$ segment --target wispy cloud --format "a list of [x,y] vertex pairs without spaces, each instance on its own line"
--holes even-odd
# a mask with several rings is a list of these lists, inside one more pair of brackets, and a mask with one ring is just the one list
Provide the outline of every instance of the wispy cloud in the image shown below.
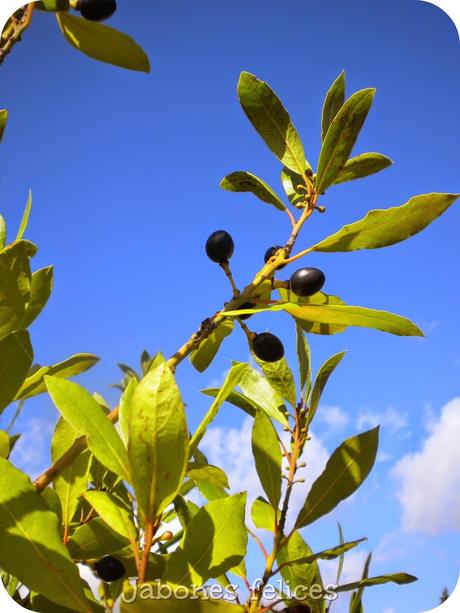
[[318,421],[323,422],[328,426],[331,430],[340,429],[347,425],[350,421],[350,417],[343,409],[338,406],[327,406],[321,405],[318,411],[317,417]]
[[54,427],[54,423],[37,417],[33,417],[28,420],[22,428],[22,432],[21,437],[15,445],[11,458],[13,462],[17,467],[33,477],[37,476],[49,465],[50,455],[49,449],[50,445],[50,440]]
[[379,425],[388,430],[391,434],[395,434],[407,428],[409,424],[409,413],[398,410],[391,406],[384,411],[374,411],[367,409],[359,412],[356,422],[358,429],[361,429],[369,427],[375,427]]

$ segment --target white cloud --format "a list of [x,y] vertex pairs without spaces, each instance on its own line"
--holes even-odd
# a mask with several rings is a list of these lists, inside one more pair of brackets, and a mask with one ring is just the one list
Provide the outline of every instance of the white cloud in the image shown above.
[[391,607],[392,608],[387,608],[382,612],[385,613],[397,613],[395,609]]
[[37,476],[48,466],[50,457],[49,446],[54,424],[46,420],[34,417],[29,419],[23,427],[21,436],[13,449],[12,460],[17,467],[33,477]]
[[408,427],[409,421],[408,413],[400,411],[390,406],[383,412],[376,412],[369,410],[361,411],[358,415],[356,423],[357,427],[361,430],[367,427],[375,427],[379,425],[388,430],[392,435]]
[[350,419],[347,413],[337,406],[320,406],[318,413],[318,419],[324,422],[332,429],[337,429],[343,427],[349,423]]
[[432,534],[436,534],[449,529],[460,530],[460,473],[457,469],[460,465],[460,398],[455,398],[442,408],[439,418],[431,423],[428,435],[424,442],[421,451],[404,456],[393,469],[393,474],[400,482],[398,497],[403,509],[403,530]]

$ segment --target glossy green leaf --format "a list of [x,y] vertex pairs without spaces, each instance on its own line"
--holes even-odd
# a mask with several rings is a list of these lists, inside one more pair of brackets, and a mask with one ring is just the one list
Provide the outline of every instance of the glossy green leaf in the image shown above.
[[312,249],[316,251],[327,252],[343,252],[364,249],[371,249],[384,247],[398,243],[416,234],[425,228],[449,208],[458,198],[459,194],[431,193],[413,197],[405,204],[387,209],[379,209],[371,211],[362,219],[349,225],[345,225],[342,229],[315,245]]
[[358,155],[348,160],[342,170],[334,181],[334,184],[338,184],[366,177],[385,169],[393,164],[392,160],[381,154],[372,152]]
[[99,360],[99,358],[91,354],[82,353],[84,354],[77,354],[61,362],[54,365],[41,367],[26,379],[16,395],[16,400],[29,398],[42,393],[46,392],[45,375],[61,378],[69,378],[85,372],[95,365]]
[[374,464],[378,448],[379,434],[379,426],[359,435],[351,437],[343,442],[331,455],[324,470],[314,483],[300,512],[296,521],[296,527],[300,528],[308,525],[330,512],[343,500],[352,495],[366,479]]
[[331,86],[326,95],[322,111],[322,141],[324,141],[328,130],[332,122],[345,101],[345,73],[343,70]]
[[369,88],[357,92],[349,98],[337,113],[328,130],[323,142],[318,163],[316,186],[316,191],[322,193],[333,183],[342,170],[350,155],[362,126],[370,109],[375,93],[375,89]]
[[355,590],[361,587],[368,587],[376,585],[380,585],[392,582],[401,585],[412,583],[418,580],[415,576],[405,573],[396,573],[369,578],[360,581],[342,585],[334,589],[338,593]]
[[314,383],[309,403],[309,409],[307,419],[307,427],[311,424],[316,413],[324,389],[331,375],[343,358],[346,352],[344,351],[329,358],[320,368]]
[[248,72],[242,72],[238,84],[238,94],[240,102],[244,111],[256,130],[276,157],[287,167],[301,175],[310,167],[306,159],[302,143],[288,113],[277,96],[267,84]]
[[257,356],[253,355],[254,359],[263,371],[266,378],[274,390],[284,399],[291,404],[291,406],[295,407],[297,400],[296,388],[293,375],[285,357],[275,362],[266,362],[258,359]]
[[268,184],[254,174],[244,171],[236,171],[223,178],[220,184],[221,187],[226,190],[236,192],[251,192],[262,201],[273,205],[279,210],[284,211],[286,207],[279,197]]
[[0,142],[2,141],[8,117],[8,111],[4,109],[3,109],[1,110],[0,111]]
[[62,509],[60,500],[58,495],[54,489],[49,486],[44,489],[40,494],[42,498],[46,503],[50,510],[54,512],[59,520],[59,524],[62,524]]
[[80,560],[97,559],[108,554],[117,552],[123,549],[129,544],[127,539],[111,529],[101,518],[96,518],[77,528],[69,540],[67,546],[70,554],[74,560]]
[[[292,591],[297,587],[301,588],[317,585],[324,591],[322,578],[317,561],[307,564],[287,566],[282,566],[287,562],[291,560],[305,558],[314,555],[312,551],[297,530],[295,531],[290,538],[288,542],[279,552],[277,556],[277,561],[280,568],[281,566],[281,575]],[[311,598],[307,592],[305,601],[311,608],[313,613],[325,613],[325,603],[324,599]]]
[[26,305],[30,297],[31,273],[29,259],[30,249],[29,244],[25,241],[19,241],[9,245],[0,252],[0,338],[12,331],[18,328],[24,316]]
[[227,376],[214,401],[195,432],[190,441],[190,456],[194,453],[203,437],[209,424],[214,420],[221,406],[225,402],[229,395],[241,382],[242,377],[245,375],[246,369],[246,364],[237,364],[232,367]]
[[[287,302],[291,302],[299,306],[310,305],[340,305],[345,306],[346,304],[340,297],[319,292],[309,297],[302,298],[297,296],[289,290],[280,288],[279,293],[282,299]],[[314,321],[306,321],[302,320],[295,322],[307,333],[322,335],[330,335],[343,332],[347,329],[347,326],[342,324],[322,323]]]
[[175,585],[201,585],[211,577],[218,577],[240,563],[246,554],[247,540],[247,533],[245,525],[245,515],[246,493],[242,493],[210,502],[199,510],[191,519],[187,527],[182,544],[171,556],[167,563],[164,580]]
[[305,189],[305,181],[303,177],[297,173],[286,167],[283,167],[281,174],[281,179],[284,190],[291,204],[295,206],[300,203],[305,201],[306,190]]
[[132,405],[132,398],[139,382],[137,379],[133,378],[126,387],[120,399],[119,408],[119,421],[121,434],[126,445],[127,445],[129,437],[129,430],[130,412]]
[[88,448],[105,467],[130,482],[130,474],[126,450],[114,425],[108,420],[105,412],[91,395],[85,389],[73,382],[67,381],[56,377],[46,376],[45,381],[48,391],[54,403],[64,418],[79,434],[87,437]]
[[[258,408],[260,408],[255,402],[248,398],[243,394],[239,392],[233,391],[227,397],[225,401],[241,409],[250,416],[254,417]],[[216,397],[218,395],[221,388],[210,388],[201,390],[203,394],[205,394],[212,397]]]
[[7,459],[9,455],[10,451],[10,438],[7,432],[0,430],[0,458]]
[[61,12],[56,14],[59,25],[66,39],[73,47],[94,59],[128,69],[150,73],[150,65],[148,57],[141,47],[129,36],[110,27],[97,22],[87,20],[68,13]]
[[131,542],[137,542],[137,530],[131,516],[124,508],[119,505],[114,497],[105,492],[93,490],[84,493],[84,497],[91,506],[95,509],[97,513],[106,523],[114,531],[127,539]]
[[254,524],[257,528],[266,530],[273,532],[275,528],[275,523],[276,519],[275,510],[272,505],[267,502],[263,497],[258,497],[253,503],[251,509],[251,517]]
[[[87,488],[89,477],[90,453],[86,451],[80,454],[72,464],[59,474],[53,483],[54,489],[60,499],[62,511],[62,522],[65,527],[68,528],[74,516],[80,501],[80,497]],[[51,443],[51,457],[53,462],[55,462],[64,455],[73,444],[79,435],[71,425],[62,418],[60,418],[56,426]]]
[[300,384],[301,394],[303,394],[305,389],[305,395],[308,395],[310,391],[311,381],[311,353],[309,345],[303,330],[300,324],[296,321],[296,344],[300,378]]
[[320,552],[303,557],[291,559],[285,562],[285,566],[305,564],[310,564],[315,561],[320,559],[325,560],[331,560],[336,558],[353,549],[363,542],[367,540],[366,538],[361,538],[361,539],[345,543]]
[[258,407],[259,407],[271,418],[286,426],[288,422],[286,415],[286,408],[280,395],[270,384],[267,379],[263,376],[254,368],[248,364],[246,364],[239,384],[242,391],[245,396]]
[[212,362],[225,338],[231,334],[234,328],[234,321],[227,319],[222,322],[216,329],[212,331],[210,335],[201,342],[199,347],[190,355],[190,360],[194,367],[200,372],[204,372]]
[[28,328],[41,312],[49,299],[53,285],[53,266],[49,266],[33,273],[31,277],[31,285],[30,300],[27,305],[24,317],[21,323],[21,327]]
[[121,613],[244,613],[243,607],[229,602],[225,600],[216,600],[209,598],[202,600],[198,598],[191,599],[175,598],[161,599],[155,596],[158,590],[158,585],[152,584],[147,584],[139,589],[137,593],[128,591],[127,598],[121,600]]
[[155,365],[139,383],[133,394],[129,411],[129,430],[128,451],[129,461],[132,471],[133,486],[141,513],[146,520],[154,520],[173,501],[183,482],[187,466],[189,436],[184,407],[181,396],[173,375],[163,356],[157,356]]
[[0,564],[2,568],[16,577],[30,589],[40,592],[52,601],[76,611],[88,613],[91,609],[85,596],[77,567],[72,562],[66,549],[61,541],[57,518],[37,493],[26,475],[14,467],[6,460],[0,458],[0,524],[2,528],[2,535],[0,541]]
[[274,508],[278,509],[281,496],[282,470],[282,457],[281,450],[276,431],[271,421],[263,411],[259,410],[256,415],[253,426],[252,435],[252,450],[259,479],[268,499]]
[[18,231],[16,239],[18,241],[22,239],[27,228],[29,220],[32,204],[32,192],[29,190],[28,200],[27,201],[23,214]]
[[28,332],[24,330],[15,331],[0,339],[0,414],[12,402],[26,377],[32,363],[33,355],[33,351]]
[[207,465],[192,463],[188,465],[186,476],[195,481],[204,481],[211,484],[227,489],[229,488],[228,478],[225,472],[220,468],[216,466],[208,464]]
[[3,217],[3,216],[0,215],[0,251],[4,249],[6,242],[6,223]]

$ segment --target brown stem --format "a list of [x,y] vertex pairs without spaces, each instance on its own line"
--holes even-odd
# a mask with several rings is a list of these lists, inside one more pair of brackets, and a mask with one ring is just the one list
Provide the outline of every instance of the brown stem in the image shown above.
[[10,22],[2,35],[0,46],[0,64],[2,63],[15,44],[20,41],[23,33],[30,25],[32,18],[34,7],[34,3],[30,3],[21,9],[23,12],[18,22],[13,18],[11,18]]
[[234,281],[230,268],[228,260],[227,262],[221,263],[220,265],[223,270],[228,278],[232,288],[233,292],[233,297],[238,297],[239,293],[239,290],[236,285]]
[[143,555],[139,565],[138,570],[139,581],[142,585],[146,581],[149,558],[150,553],[152,546],[155,533],[157,528],[157,523],[153,520],[147,520],[145,529],[144,538],[144,544]]

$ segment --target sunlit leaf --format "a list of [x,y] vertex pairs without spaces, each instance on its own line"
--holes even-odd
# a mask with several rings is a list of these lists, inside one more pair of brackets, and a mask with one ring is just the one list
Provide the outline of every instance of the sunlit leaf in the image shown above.
[[108,493],[92,490],[84,493],[84,497],[91,506],[110,528],[131,542],[137,542],[137,530],[129,513],[117,503],[116,499]]
[[0,142],[2,141],[8,117],[8,111],[4,109],[3,109],[1,110],[0,111]]
[[204,372],[212,362],[225,338],[232,333],[234,326],[234,321],[227,319],[218,325],[218,327],[210,333],[208,337],[204,339],[196,350],[191,353],[190,360],[194,367],[200,372]]
[[311,384],[311,354],[309,345],[303,330],[300,324],[296,321],[296,341],[297,353],[299,368],[301,394],[305,389],[305,394],[308,396]]
[[334,181],[334,184],[338,184],[366,177],[376,173],[392,165],[393,163],[391,159],[381,154],[372,152],[373,153],[364,153],[350,159],[346,163],[342,170]]
[[281,174],[281,180],[285,193],[292,205],[296,205],[301,202],[304,202],[306,193],[305,186],[305,179],[297,173],[286,167],[283,167]]
[[53,285],[53,266],[48,266],[48,267],[38,270],[32,274],[31,279],[30,299],[27,305],[24,317],[21,323],[22,327],[27,328],[37,317],[39,315],[49,299]]
[[322,140],[324,141],[328,130],[333,120],[344,103],[345,101],[345,73],[343,70],[333,83],[327,93],[324,102],[322,112]]
[[12,402],[26,377],[32,363],[33,353],[29,335],[26,330],[20,330],[11,333],[0,339],[0,414]]
[[309,407],[307,419],[307,427],[310,425],[316,413],[324,389],[331,375],[343,358],[346,352],[344,351],[329,358],[320,368],[314,383],[309,403]]
[[367,477],[374,464],[378,448],[379,432],[379,426],[359,435],[351,437],[342,443],[331,455],[323,472],[315,481],[299,514],[296,521],[296,528],[307,526],[332,510],[343,500],[349,497],[357,490]]
[[229,487],[228,478],[225,472],[220,468],[216,466],[208,464],[206,465],[191,463],[187,469],[187,477],[195,481],[202,481],[228,489]]
[[281,497],[282,469],[282,457],[281,450],[276,431],[271,421],[262,410],[258,411],[254,420],[252,435],[252,448],[256,469],[263,488],[272,506],[277,510]]
[[418,580],[415,576],[405,573],[394,573],[396,574],[391,574],[370,578],[360,581],[339,586],[333,590],[338,593],[355,590],[361,587],[368,587],[376,585],[379,585],[391,582],[402,585],[414,582]]
[[405,204],[387,209],[379,209],[371,211],[361,220],[344,226],[341,230],[316,244],[312,249],[316,251],[327,252],[343,252],[364,249],[371,249],[385,247],[402,241],[416,234],[425,228],[449,208],[457,199],[460,194],[432,193],[413,197]]
[[7,432],[0,430],[0,458],[6,459],[9,455],[10,451],[10,438]]
[[286,426],[288,422],[286,414],[287,412],[281,396],[270,384],[267,379],[254,368],[246,363],[239,385],[244,395],[271,418]]
[[244,111],[256,130],[276,157],[287,167],[301,175],[310,167],[306,159],[302,143],[288,113],[277,96],[267,84],[248,72],[242,72],[238,84],[238,95]]
[[267,362],[259,359],[254,354],[254,359],[261,368],[266,378],[272,387],[282,398],[286,400],[294,407],[297,401],[297,396],[294,378],[287,361],[284,357],[282,359],[275,362]]
[[[207,596],[206,599],[201,600],[200,598],[186,599],[172,597],[166,600],[155,596],[156,592],[160,589],[158,585],[154,584],[147,584],[139,589],[139,597],[132,593],[128,592],[126,598],[121,600],[121,613],[230,613],[244,613],[243,607],[224,600],[215,600]],[[178,594],[183,594],[179,589]]]
[[87,20],[69,13],[61,12],[56,14],[58,22],[66,39],[73,47],[94,59],[121,67],[137,71],[150,72],[150,65],[148,57],[141,47],[130,37],[115,29],[97,22]]
[[350,155],[359,133],[370,109],[375,93],[375,89],[370,88],[359,91],[352,95],[338,111],[329,128],[324,139],[318,163],[316,186],[316,191],[322,193],[333,183],[342,170]]
[[363,542],[367,540],[365,537],[357,540],[344,543],[326,550],[313,554],[304,557],[291,559],[285,563],[285,566],[304,564],[310,564],[315,561],[320,559],[325,560],[330,560],[334,559],[356,547]]
[[[253,503],[251,509],[251,518],[257,528],[266,530],[273,532],[275,528],[275,523],[276,519],[275,510],[272,505],[267,502],[263,497],[258,497]],[[277,515],[279,515],[279,511],[277,511]]]
[[0,338],[12,331],[18,328],[24,316],[26,305],[30,298],[31,275],[29,259],[31,252],[31,244],[26,241],[18,241],[9,245],[0,252]]
[[22,239],[27,228],[32,205],[32,193],[33,192],[29,191],[28,199],[26,204],[20,224],[17,235],[16,240],[18,241]]
[[71,537],[67,545],[70,554],[74,560],[79,560],[96,559],[108,554],[117,552],[121,550],[129,544],[127,539],[111,529],[101,518],[96,518],[77,528]]
[[262,201],[273,205],[279,210],[283,211],[287,208],[285,205],[271,187],[261,179],[253,174],[245,171],[236,171],[223,178],[219,186],[226,190],[236,192],[251,192]]
[[[291,302],[299,306],[310,305],[340,305],[345,306],[346,304],[340,297],[319,292],[309,297],[298,297],[293,292],[288,289],[281,288],[278,290],[282,299],[287,302]],[[347,329],[347,325],[340,324],[326,323],[311,321],[300,320],[295,322],[306,332],[311,334],[326,335],[330,335],[340,333]]]

